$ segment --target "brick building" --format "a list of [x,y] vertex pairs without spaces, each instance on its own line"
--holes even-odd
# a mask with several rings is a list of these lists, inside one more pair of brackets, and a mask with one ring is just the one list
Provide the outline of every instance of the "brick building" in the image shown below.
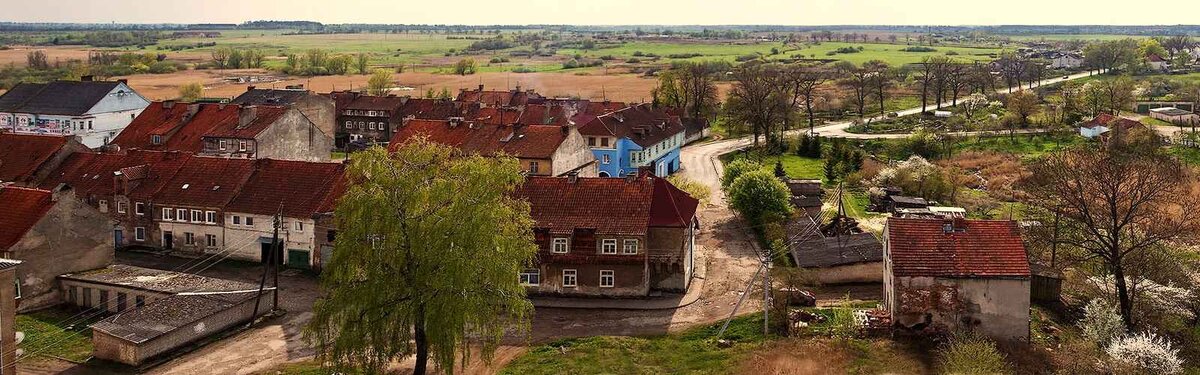
[[544,176],[561,176],[572,173],[582,176],[596,176],[596,162],[582,137],[573,127],[545,125],[491,125],[476,121],[455,120],[410,120],[393,137],[390,145],[393,149],[412,139],[424,137],[430,141],[454,147],[464,153],[488,156],[503,154],[518,158],[523,168],[529,175]]

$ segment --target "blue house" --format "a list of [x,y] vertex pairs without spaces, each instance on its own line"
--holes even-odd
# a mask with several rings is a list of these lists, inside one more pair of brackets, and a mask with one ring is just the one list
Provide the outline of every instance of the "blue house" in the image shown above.
[[599,177],[619,177],[636,173],[640,167],[651,167],[656,176],[666,176],[680,169],[680,150],[685,142],[685,129],[678,116],[672,116],[661,110],[654,109],[648,104],[640,104],[591,118],[581,119],[579,131],[586,139],[599,164]]

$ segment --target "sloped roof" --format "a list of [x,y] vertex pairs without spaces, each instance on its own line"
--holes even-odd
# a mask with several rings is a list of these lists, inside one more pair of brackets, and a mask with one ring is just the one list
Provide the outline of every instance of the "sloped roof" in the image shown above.
[[25,235],[54,205],[51,191],[8,186],[0,188],[0,214],[0,250],[6,250],[21,240]]
[[394,151],[399,145],[422,136],[432,142],[455,147],[464,153],[488,156],[504,153],[511,156],[526,158],[546,159],[551,157],[567,137],[567,129],[559,126],[543,125],[527,125],[507,126],[489,125],[476,122],[463,122],[453,126],[451,121],[441,120],[410,120],[393,135],[389,147]]
[[30,178],[41,168],[43,164],[57,153],[63,150],[68,141],[67,136],[39,135],[0,133],[0,182],[21,182]]
[[1091,120],[1083,123],[1081,127],[1093,129],[1099,126],[1103,126],[1109,129],[1117,129],[1118,127],[1122,130],[1128,130],[1144,126],[1141,122],[1110,114],[1105,113],[1101,113]]
[[124,153],[103,153],[81,152],[72,154],[58,168],[50,174],[40,187],[44,189],[51,189],[61,183],[69,185],[79,197],[96,196],[110,196],[115,194],[114,179],[118,173],[128,173],[129,168],[141,168],[140,176],[136,176],[131,186],[135,190],[146,190],[142,197],[147,197],[162,183],[169,178],[188,155],[176,152],[141,151],[134,150]]
[[570,234],[576,229],[593,229],[599,234],[624,235],[644,235],[649,227],[684,227],[693,225],[698,201],[675,187],[664,179],[647,174],[640,177],[620,178],[598,178],[578,177],[573,183],[570,177],[529,177],[513,194],[528,201],[531,207],[531,216],[536,222],[535,227],[547,230],[556,234]]
[[[881,262],[883,258],[883,246],[871,233],[858,233],[834,237],[819,236],[803,242],[792,244],[792,252],[799,267],[810,268],[831,267],[863,263]],[[789,236],[793,233],[789,231]]]
[[473,107],[466,112],[465,119],[480,122],[489,125],[510,125],[518,123],[521,116],[522,112],[515,109],[507,108],[486,107],[486,108]]
[[403,97],[385,96],[371,96],[363,95],[355,98],[351,101],[343,105],[340,109],[360,110],[393,111],[399,110],[405,103],[408,99]]
[[[155,102],[150,105],[125,128],[111,143],[125,149],[133,149],[198,152],[203,150],[203,137],[253,138],[280,119],[289,109],[288,107],[260,105],[243,107],[256,112],[254,119],[244,126],[239,126],[241,106],[224,104],[193,104],[162,102]],[[162,144],[153,144],[153,135],[162,136]]]
[[[226,106],[223,112],[233,112],[232,120],[218,122],[214,128],[202,136],[205,137],[236,138],[252,139],[274,124],[290,110],[288,107],[276,106],[257,105],[244,107],[232,106]],[[244,125],[240,125],[240,111],[253,111],[255,116]]]
[[231,104],[266,105],[287,105],[294,104],[302,99],[314,94],[307,90],[283,89],[271,89],[249,88],[247,91],[230,101]]
[[339,179],[344,169],[344,165],[340,163],[328,163],[297,161],[263,159],[257,161],[257,168],[234,199],[226,206],[226,211],[271,215],[282,209],[285,216],[292,217],[308,218],[320,212],[334,186],[333,182]]
[[[886,230],[888,253],[894,275],[900,277],[918,277],[981,278],[1008,277],[1025,278],[1030,276],[1029,264],[1018,223],[1008,220],[956,220],[901,218],[888,218]],[[943,229],[947,222],[954,228],[950,232]]]
[[400,109],[401,117],[411,117],[417,119],[423,119],[444,120],[453,117],[459,117],[463,116],[460,103],[444,99],[435,99],[411,98],[406,101]]
[[579,126],[579,132],[586,136],[614,136],[618,138],[628,138],[640,146],[645,147],[650,147],[670,137],[685,131],[684,127],[678,117],[653,109],[648,105],[643,104],[629,107],[599,116]]
[[457,101],[471,103],[480,103],[489,106],[522,106],[528,104],[532,101],[535,102],[543,99],[543,97],[535,92],[527,91],[509,90],[505,91],[485,90],[462,90],[457,97]]
[[153,200],[159,204],[203,207],[225,207],[240,191],[254,170],[255,160],[192,156],[153,194]]
[[55,81],[44,84],[33,84],[25,83],[19,84],[4,95],[0,97],[0,111],[61,115],[80,115],[85,114],[117,87],[122,83],[115,81]]

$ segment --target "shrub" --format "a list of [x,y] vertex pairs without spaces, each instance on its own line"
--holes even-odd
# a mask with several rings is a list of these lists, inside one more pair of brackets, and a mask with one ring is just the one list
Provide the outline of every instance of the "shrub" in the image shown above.
[[575,59],[571,59],[563,63],[563,69],[573,69],[579,67],[580,65],[579,61]]
[[921,46],[911,46],[902,49],[899,51],[908,52],[934,52],[938,51],[934,48]]
[[742,55],[735,58],[737,62],[745,62],[754,60],[759,59],[760,56],[757,54],[745,54],[747,55]]
[[721,181],[722,188],[728,189],[735,180],[743,174],[748,172],[762,169],[762,166],[756,162],[745,159],[737,159],[725,166]]
[[783,218],[791,214],[790,197],[790,192],[787,186],[770,172],[762,169],[742,174],[736,178],[729,188],[730,206],[736,210],[754,226],[777,218]]
[[1003,354],[997,348],[993,342],[977,334],[971,333],[961,333],[953,336],[938,352],[937,362],[940,374],[1002,374],[1011,372]]
[[1181,373],[1183,362],[1178,355],[1180,350],[1172,348],[1171,342],[1148,331],[1124,337],[1114,340],[1105,350],[1115,363],[1137,369],[1139,373],[1176,374]]
[[531,68],[525,67],[519,67],[512,69],[513,74],[514,73],[531,73],[535,72],[535,70]]
[[666,178],[673,185],[687,193],[694,198],[698,200],[703,204],[707,203],[711,195],[711,191],[709,187],[697,181],[690,179],[679,174],[674,174]]
[[627,60],[626,59],[626,63],[633,64],[637,64],[641,62],[641,60],[637,58],[631,58]]
[[1077,325],[1081,330],[1084,337],[1102,347],[1123,335],[1125,331],[1124,324],[1118,312],[1116,307],[1108,303],[1101,299],[1093,299],[1084,309],[1084,317],[1077,322]]

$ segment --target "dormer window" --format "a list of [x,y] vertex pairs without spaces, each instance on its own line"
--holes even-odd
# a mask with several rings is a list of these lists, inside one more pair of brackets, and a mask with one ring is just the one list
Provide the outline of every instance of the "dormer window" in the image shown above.
[[154,145],[161,145],[162,143],[162,136],[160,135],[152,135],[151,138],[151,144]]
[[221,140],[217,143],[219,144],[218,148],[223,151],[227,149],[227,141],[225,140]]

